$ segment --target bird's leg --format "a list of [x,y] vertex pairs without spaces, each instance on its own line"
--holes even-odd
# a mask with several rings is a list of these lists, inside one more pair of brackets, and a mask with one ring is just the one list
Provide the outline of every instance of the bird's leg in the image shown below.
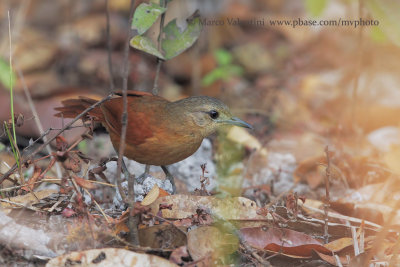
[[122,169],[125,176],[125,178],[127,181],[130,176],[130,174],[126,165],[123,159],[122,160]]
[[145,164],[147,165],[145,165],[145,170],[143,174],[140,175],[137,179],[137,180],[139,184],[143,184],[143,183],[145,179],[149,174],[150,169],[150,165]]
[[173,192],[171,193],[175,194],[176,192],[176,188],[174,180],[174,178],[168,170],[166,166],[161,166],[161,167],[165,174],[167,179],[169,180],[172,185]]

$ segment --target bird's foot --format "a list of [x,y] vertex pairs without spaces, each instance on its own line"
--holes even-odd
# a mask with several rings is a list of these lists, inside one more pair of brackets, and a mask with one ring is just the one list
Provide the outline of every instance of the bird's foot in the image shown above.
[[137,177],[137,181],[139,184],[143,184],[144,180],[149,176],[150,165],[147,165],[146,164],[145,169],[144,173]]
[[174,178],[168,170],[166,166],[161,166],[161,167],[164,172],[166,176],[166,180],[167,178],[170,182],[172,186],[172,194],[175,194],[176,192],[176,186],[174,180]]

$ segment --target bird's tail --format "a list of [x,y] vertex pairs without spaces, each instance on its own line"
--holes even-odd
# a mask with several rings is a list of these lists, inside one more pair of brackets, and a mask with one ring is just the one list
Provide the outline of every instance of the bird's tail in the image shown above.
[[[67,99],[62,101],[63,107],[56,107],[55,110],[60,111],[53,116],[59,117],[70,118],[74,118],[80,114],[89,107],[96,103],[97,100],[90,98],[81,96],[77,99]],[[103,113],[99,106],[89,111],[87,115],[82,119],[86,120],[90,118],[95,121],[99,121],[101,122],[105,120]]]

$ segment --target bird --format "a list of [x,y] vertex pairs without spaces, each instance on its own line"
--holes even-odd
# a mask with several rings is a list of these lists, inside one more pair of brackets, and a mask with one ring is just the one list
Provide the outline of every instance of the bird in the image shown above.
[[[195,153],[200,146],[204,138],[214,133],[217,129],[226,125],[234,125],[246,128],[253,129],[251,125],[232,115],[228,106],[218,99],[207,96],[193,96],[172,102],[162,97],[146,92],[128,90],[127,97],[127,111],[128,115],[127,124],[126,145],[124,156],[142,164],[160,166],[173,186],[173,193],[177,192],[173,176],[169,172],[166,166],[180,161]],[[117,91],[112,98],[88,112],[84,120],[93,120],[101,123],[109,133],[112,144],[117,152],[119,148],[122,125],[123,103],[122,93]],[[69,99],[62,101],[62,107],[55,108],[57,117],[74,118],[99,100],[81,96],[76,99]]]

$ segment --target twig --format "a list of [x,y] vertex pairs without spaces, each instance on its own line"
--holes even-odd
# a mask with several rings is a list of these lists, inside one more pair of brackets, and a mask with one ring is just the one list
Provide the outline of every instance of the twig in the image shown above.
[[138,230],[139,218],[140,214],[138,214],[134,215],[134,206],[135,202],[134,187],[134,182],[135,176],[133,175],[129,175],[128,180],[128,193],[129,201],[128,199],[129,208],[130,214],[129,212],[128,223],[129,233],[128,237],[129,241],[136,245],[139,245],[139,234]]
[[328,146],[326,146],[325,150],[327,163],[325,179],[326,199],[324,205],[324,219],[325,223],[324,230],[324,237],[326,245],[328,242],[329,244],[329,236],[328,229],[329,219],[328,212],[330,205],[329,185],[330,180],[331,176],[331,164],[330,159]]
[[[246,241],[242,238],[239,237],[240,242],[244,248],[246,250],[259,262],[261,266],[271,266],[269,262],[265,260],[256,253],[253,248],[248,245],[247,241]],[[275,256],[275,253],[274,255],[271,256]]]
[[[87,221],[88,225],[91,235],[93,242],[93,246],[96,247],[96,241],[95,236],[93,231],[92,226],[90,219],[92,216],[89,212],[85,203],[79,203],[81,202],[76,201],[76,202],[79,206],[82,204],[84,204],[83,207],[85,214],[84,214]],[[76,198],[77,200],[80,196],[81,200],[79,201],[82,201],[83,197],[79,190],[79,188],[75,180],[75,179],[70,176],[69,179],[75,191],[77,197]]]
[[[379,225],[372,222],[352,217],[333,212],[328,212],[328,217],[331,218],[335,220],[339,219],[340,220],[347,220],[353,223],[361,224],[364,221],[365,225],[366,225],[372,228],[371,230],[375,231],[379,231],[383,228]],[[324,214],[324,211],[317,208],[315,208],[306,204],[302,204],[302,207],[313,212],[320,214]],[[324,222],[323,221],[315,218],[309,219],[304,216],[300,214],[297,215],[298,218],[307,222],[308,221],[320,223]],[[349,226],[342,224],[334,223],[330,223],[331,226],[339,225],[347,227],[349,227]]]
[[[30,148],[35,144],[42,140],[46,136],[51,132],[49,131],[60,131],[63,129],[61,128],[54,128],[50,127],[44,132],[35,140],[22,150],[24,151],[28,150]],[[83,123],[82,125],[75,126],[71,126],[67,128],[70,129],[85,127],[91,126],[93,124],[87,124]]]
[[37,212],[42,211],[37,208],[31,205],[27,205],[27,204],[15,202],[4,199],[0,199],[0,202],[8,203],[9,204],[18,206],[28,209],[29,209]]
[[230,230],[228,231],[233,233],[238,237],[240,244],[242,244],[245,249],[259,262],[261,266],[265,266],[267,267],[271,266],[269,262],[258,255],[254,250],[243,237],[241,233],[230,221],[226,220],[218,214],[216,213],[209,213],[214,217],[216,217],[216,219],[224,222],[224,226]]
[[110,86],[110,90],[112,93],[115,89],[115,87],[113,77],[112,57],[112,52],[110,30],[110,20],[109,1],[107,0],[105,0],[106,10],[106,31],[107,41],[108,59],[109,79]]
[[186,236],[187,236],[187,232],[185,232],[185,231],[181,229],[171,221],[162,217],[158,216],[159,215],[149,214],[151,216],[157,219],[165,222],[169,224],[175,228]]
[[[26,184],[10,187],[0,189],[0,192],[7,192],[24,187],[25,186],[32,185],[44,182],[53,183],[58,183],[62,181],[63,180],[59,178],[55,178],[48,176],[44,176],[45,178],[40,181],[39,181],[32,183],[24,183]],[[116,187],[115,185],[103,182],[90,180],[87,180],[88,182],[102,185],[112,187]]]
[[98,209],[101,213],[107,222],[108,223],[110,223],[110,219],[109,221],[108,217],[103,210],[96,200],[94,198],[92,194],[85,188],[83,188],[86,193],[90,196],[93,202],[94,202]]
[[[41,134],[41,136],[44,132],[41,122],[34,104],[30,93],[25,82],[23,74],[21,70],[17,64],[18,75],[21,81],[24,92],[26,97],[28,101],[29,106],[33,115],[34,120],[38,129]],[[62,177],[61,168],[58,162],[56,162],[55,165],[56,169],[57,177],[60,178]],[[52,153],[52,150],[49,144],[48,146],[47,144],[46,149],[49,155],[53,154]],[[45,136],[44,134],[43,139],[46,143],[47,139],[46,134]]]
[[49,213],[53,212],[55,208],[57,208],[62,202],[63,201],[67,199],[66,197],[62,197],[49,209],[48,210]]
[[[135,199],[134,196],[134,181],[135,177],[129,175],[125,178],[128,180],[128,190],[129,200],[127,197],[122,187],[121,172],[122,162],[126,144],[126,138],[128,115],[127,108],[128,104],[127,97],[128,80],[129,72],[129,57],[130,35],[131,31],[129,26],[127,34],[127,38],[124,49],[123,80],[122,94],[123,96],[123,109],[122,120],[121,135],[118,153],[117,170],[116,179],[119,192],[124,203],[128,204],[132,213]],[[130,222],[129,224],[131,236],[131,240],[134,245],[139,245],[139,239],[137,227],[138,227],[138,216],[130,216]],[[131,0],[131,4],[129,18],[129,25],[131,25],[135,3],[135,1]]]
[[[157,58],[157,62],[156,73],[154,81],[153,89],[152,91],[153,95],[158,95],[159,88],[158,85],[159,75],[161,67],[163,60],[159,58]],[[158,51],[160,51],[161,47],[161,41],[163,32],[165,17],[165,13],[166,13],[165,11],[162,15],[161,13],[160,23],[160,27],[158,39]],[[165,9],[166,5],[167,5],[166,0],[161,0],[162,2],[162,7],[164,7]]]
[[[67,124],[51,138],[45,142],[38,148],[25,159],[23,160],[21,165],[23,165],[27,163],[31,160],[32,160],[34,156],[50,143],[58,136],[62,133],[72,125],[78,120],[82,118],[84,115],[104,102],[109,100],[115,94],[112,92],[107,96],[92,105],[86,109],[82,112],[80,114]],[[0,184],[14,172],[17,167],[17,164],[14,164],[0,179]]]

